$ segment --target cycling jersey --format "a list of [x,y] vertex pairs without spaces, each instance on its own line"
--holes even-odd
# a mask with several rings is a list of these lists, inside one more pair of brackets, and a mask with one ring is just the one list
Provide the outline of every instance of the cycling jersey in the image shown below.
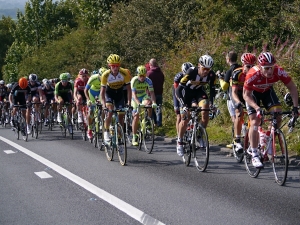
[[187,72],[180,80],[179,86],[176,89],[176,95],[179,100],[181,105],[186,104],[190,105],[193,98],[197,100],[199,103],[199,100],[202,95],[203,99],[207,99],[207,95],[204,86],[209,84],[210,96],[209,98],[210,104],[213,104],[213,100],[215,96],[215,92],[216,74],[211,70],[208,74],[207,76],[203,77],[200,76],[198,72],[198,68],[196,67],[194,68],[189,68]]
[[29,81],[28,85],[31,89],[31,95],[34,96],[38,97],[39,95],[39,91],[42,87],[40,83],[41,82],[36,81],[38,82],[36,82],[32,85]]
[[106,91],[109,92],[113,91],[114,92],[121,90],[123,90],[123,86],[124,84],[126,85],[130,83],[130,76],[128,73],[128,71],[123,68],[119,68],[119,73],[115,76],[112,74],[110,69],[104,72],[101,77],[101,86],[106,86]]
[[241,102],[245,104],[245,102],[243,98],[243,87],[245,80],[246,75],[243,71],[243,67],[242,67],[235,69],[232,73],[232,79],[231,86],[229,88],[229,92],[230,98],[233,103],[233,105],[236,105],[236,103],[233,98],[232,95],[232,87],[236,87],[238,90],[237,94],[240,101]]
[[48,90],[45,86],[42,88],[43,94],[44,94],[46,98],[48,103],[52,102],[50,101],[54,99],[54,89],[51,85],[49,89]]
[[55,86],[55,89],[54,94],[59,96],[66,95],[72,92],[72,85],[69,81],[66,86],[63,86],[61,82],[62,81],[58,82]]
[[89,78],[89,79],[85,87],[85,88],[89,90],[90,89],[96,91],[100,91],[101,87],[101,80],[99,79],[99,75],[97,74],[93,75]]
[[245,79],[244,88],[249,91],[253,90],[258,92],[263,93],[267,91],[272,88],[272,87],[276,82],[280,80],[281,81],[286,85],[287,84],[291,81],[291,78],[283,68],[277,65],[275,65],[273,69],[273,75],[271,78],[267,78],[263,76],[257,65],[253,67],[249,70]]
[[[135,92],[137,96],[138,97],[139,97],[143,96],[147,94],[147,90],[152,91],[154,91],[152,82],[150,78],[146,77],[144,81],[145,82],[141,82],[138,78],[138,76],[135,76],[131,81],[131,86],[132,92]],[[133,97],[132,99],[134,100]]]
[[0,88],[0,101],[3,101],[3,99],[7,99],[9,92],[8,94],[8,90],[7,86],[4,86]]
[[31,88],[28,86],[24,89],[21,88],[18,83],[14,83],[16,84],[12,87],[10,94],[12,95],[13,103],[15,105],[23,105],[22,109],[27,107],[25,106],[27,97],[31,95]]
[[83,92],[87,83],[87,80],[86,82],[82,79],[79,77],[77,77],[74,84],[74,88],[77,88],[77,91],[82,92]]

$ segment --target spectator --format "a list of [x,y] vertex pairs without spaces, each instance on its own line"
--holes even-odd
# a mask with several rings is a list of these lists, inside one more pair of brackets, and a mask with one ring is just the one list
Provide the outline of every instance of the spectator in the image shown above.
[[[164,75],[161,69],[158,65],[156,59],[152,58],[149,62],[150,70],[147,71],[147,76],[152,80],[155,96],[157,105],[161,105],[162,103],[163,86],[165,78],[164,79]],[[161,127],[162,125],[162,113],[159,109],[158,118],[156,117],[156,113],[152,112],[152,117],[154,121],[154,123],[157,127]]]

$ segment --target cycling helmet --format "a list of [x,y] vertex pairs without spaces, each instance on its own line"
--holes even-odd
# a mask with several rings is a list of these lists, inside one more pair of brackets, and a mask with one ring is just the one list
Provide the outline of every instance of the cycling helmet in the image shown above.
[[30,74],[29,77],[29,81],[33,81],[36,82],[38,78],[36,74]]
[[136,70],[136,74],[139,76],[140,75],[146,75],[147,71],[145,66],[143,65],[139,65],[141,66],[138,66]]
[[287,93],[284,97],[284,102],[285,100],[286,105],[291,106],[293,105],[292,97],[291,97],[290,93]]
[[11,89],[12,88],[12,84],[10,83],[8,83],[7,86],[8,89]]
[[0,84],[3,85],[5,84],[4,80],[0,80]]
[[273,53],[268,52],[265,52],[261,53],[258,57],[258,62],[260,66],[273,66],[276,62],[276,61],[273,55],[271,54]]
[[45,77],[42,81],[42,83],[46,83],[44,82],[48,80],[46,79]]
[[99,70],[98,75],[99,73],[99,77],[100,76],[108,69],[104,67],[101,67]]
[[50,87],[50,81],[46,79],[43,83],[45,85],[43,86]]
[[115,54],[112,54],[108,56],[107,61],[108,64],[120,64],[121,60],[119,55]]
[[79,75],[88,75],[88,70],[84,68],[79,71]]
[[184,74],[185,74],[190,67],[193,67],[193,64],[189,62],[186,62],[182,64],[181,69]]
[[28,84],[28,82],[26,78],[24,77],[23,77],[19,79],[18,83],[20,87],[20,88],[24,89],[27,88]]
[[64,73],[60,74],[60,75],[59,79],[62,80],[66,81],[67,79],[68,81],[68,73]]
[[200,65],[206,68],[211,68],[213,66],[214,62],[212,57],[208,55],[204,55],[200,57],[199,60]]
[[98,72],[99,71],[95,70],[91,73],[94,75],[94,74],[98,74]]
[[242,64],[247,65],[254,65],[256,62],[256,56],[254,54],[250,53],[244,53],[243,55],[242,53],[241,60]]

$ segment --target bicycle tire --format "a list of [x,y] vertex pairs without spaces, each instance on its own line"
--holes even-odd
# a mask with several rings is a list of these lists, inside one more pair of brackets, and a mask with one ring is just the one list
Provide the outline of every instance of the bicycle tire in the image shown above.
[[35,122],[34,131],[34,136],[36,140],[38,138],[39,130],[39,122],[37,121]]
[[184,155],[183,160],[186,166],[189,166],[190,164],[192,152],[192,147],[190,137],[191,139],[190,131],[185,131],[183,138],[184,144]]
[[21,130],[22,129],[24,133],[22,133],[22,136],[23,140],[27,142],[28,140],[28,135],[27,131],[26,124],[25,122],[22,122],[21,126]]
[[125,122],[124,120],[125,128],[125,132],[126,140],[129,146],[133,145],[132,144],[132,121],[130,120],[130,116],[127,114],[130,112],[126,112],[125,117]]
[[192,140],[192,151],[195,164],[196,167],[198,171],[203,172],[207,169],[207,167],[209,159],[209,148],[208,135],[206,131],[206,129],[201,126],[198,126],[198,128],[194,127],[194,131],[193,129],[194,134]]
[[18,141],[19,139],[19,131],[18,124],[17,126],[12,128],[14,133],[14,135]]
[[261,168],[257,168],[252,165],[252,153],[250,152],[248,152],[248,150],[250,147],[249,138],[248,133],[249,135],[249,131],[247,131],[244,140],[244,158],[245,168],[249,176],[253,178],[256,178],[259,174],[261,170]]
[[97,122],[98,129],[96,137],[97,139],[97,146],[100,151],[104,150],[103,149],[104,141],[104,125],[103,120],[100,115],[100,119],[99,122]]
[[[116,145],[116,149],[118,154],[119,161],[122,166],[126,165],[127,159],[127,149],[125,136],[122,125],[119,122],[117,125],[118,128],[116,132],[118,133],[114,136],[118,138],[118,145]],[[123,149],[121,152],[120,149],[123,148]]]
[[288,165],[289,163],[287,146],[285,137],[282,131],[278,129],[274,134],[275,142],[275,150],[272,155],[272,162],[273,170],[275,177],[275,182],[281,186],[285,184],[288,172]]
[[145,117],[144,124],[141,126],[145,126],[145,129],[142,129],[142,139],[144,147],[145,152],[149,154],[152,152],[154,144],[154,126],[153,122],[151,118],[147,117],[146,119]]
[[114,150],[115,148],[113,143],[112,142],[112,138],[114,137],[111,137],[111,139],[108,143],[104,143],[104,148],[106,156],[108,160],[108,161],[112,161],[113,159],[114,154]]

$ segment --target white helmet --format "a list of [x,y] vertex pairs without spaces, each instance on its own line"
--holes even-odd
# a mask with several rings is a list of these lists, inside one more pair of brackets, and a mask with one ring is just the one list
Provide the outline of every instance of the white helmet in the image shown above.
[[209,55],[204,55],[200,57],[199,60],[200,65],[206,68],[210,68],[212,67],[214,63],[213,58]]
[[188,62],[186,62],[182,64],[181,69],[183,73],[186,73],[189,68],[194,67],[192,63]]
[[35,83],[38,79],[37,75],[35,74],[30,74],[29,77],[29,81],[35,81]]
[[5,84],[4,80],[0,80],[0,84],[4,85]]

